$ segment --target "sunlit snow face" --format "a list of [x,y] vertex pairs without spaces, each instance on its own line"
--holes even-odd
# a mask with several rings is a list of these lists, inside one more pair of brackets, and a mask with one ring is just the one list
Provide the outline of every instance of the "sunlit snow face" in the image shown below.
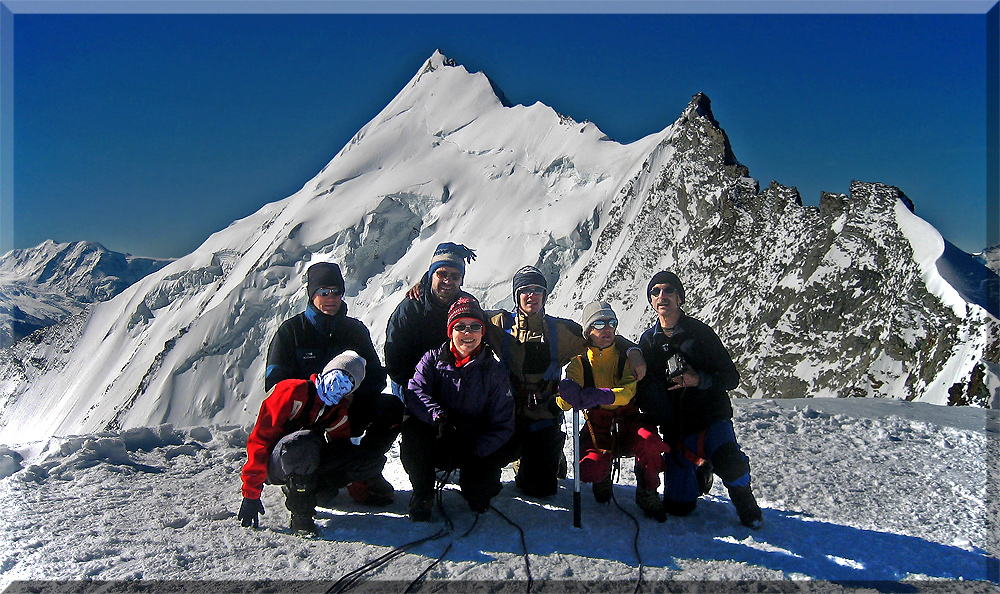
[[463,274],[458,270],[454,268],[446,266],[440,266],[431,276],[431,295],[444,304],[452,304],[459,294],[463,279]]
[[479,347],[483,337],[484,327],[482,322],[474,318],[458,318],[452,327],[451,340],[457,352],[463,357],[467,357]]
[[651,286],[649,297],[651,305],[659,317],[667,317],[679,313],[680,301],[679,291],[674,286],[667,283],[664,283]]
[[545,299],[545,288],[535,285],[530,285],[521,288],[518,292],[518,306],[523,313],[530,316],[542,310]]
[[331,287],[321,287],[315,291],[312,301],[314,307],[321,312],[327,315],[335,315],[341,307],[343,296],[339,288]]

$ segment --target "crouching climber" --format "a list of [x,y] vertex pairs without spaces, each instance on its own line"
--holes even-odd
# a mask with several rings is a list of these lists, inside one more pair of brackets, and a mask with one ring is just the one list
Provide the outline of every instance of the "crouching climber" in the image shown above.
[[506,448],[514,432],[514,407],[506,369],[496,358],[490,346],[484,339],[486,320],[479,303],[471,296],[461,296],[449,308],[447,327],[449,342],[427,352],[420,361],[404,393],[409,414],[403,424],[400,456],[413,488],[409,509],[410,520],[418,522],[428,521],[431,517],[436,469],[448,471],[458,468],[460,489],[470,508],[477,513],[486,511],[492,498],[501,492],[501,470],[510,455]]
[[[264,483],[281,485],[291,517],[291,530],[316,533],[315,512],[318,491],[334,491],[354,483],[372,484],[384,480],[380,475],[387,459],[378,450],[355,445],[351,440],[351,429],[348,412],[355,391],[365,378],[366,361],[355,352],[348,350],[334,357],[319,374],[314,374],[309,380],[289,379],[278,382],[262,404],[256,423],[247,441],[247,461],[241,473],[243,501],[237,517],[242,525],[258,527],[258,514],[265,513],[260,498]],[[391,493],[391,485],[385,484]]]

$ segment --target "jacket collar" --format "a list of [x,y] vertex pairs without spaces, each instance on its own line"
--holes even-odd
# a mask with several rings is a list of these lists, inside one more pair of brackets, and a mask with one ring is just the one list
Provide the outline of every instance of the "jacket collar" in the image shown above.
[[342,301],[341,306],[336,314],[332,315],[328,315],[318,310],[310,301],[307,305],[304,315],[317,330],[325,330],[329,329],[331,325],[346,317],[347,313],[347,306],[346,302]]

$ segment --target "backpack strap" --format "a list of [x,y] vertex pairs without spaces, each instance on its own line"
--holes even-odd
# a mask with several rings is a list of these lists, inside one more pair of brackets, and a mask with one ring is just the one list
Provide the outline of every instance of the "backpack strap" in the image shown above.
[[547,323],[549,347],[550,361],[548,367],[543,375],[543,379],[550,381],[558,380],[561,374],[562,367],[559,363],[558,351],[557,326],[556,318],[549,316],[545,316]]
[[501,353],[500,351],[501,360],[505,367],[510,368],[510,354],[511,342],[513,338],[513,326],[514,320],[512,315],[508,312],[504,310],[501,314],[501,330],[503,331],[501,341]]
[[585,388],[589,387],[591,388],[595,387],[595,381],[592,366],[586,353],[579,356],[582,365],[583,375],[583,387]]

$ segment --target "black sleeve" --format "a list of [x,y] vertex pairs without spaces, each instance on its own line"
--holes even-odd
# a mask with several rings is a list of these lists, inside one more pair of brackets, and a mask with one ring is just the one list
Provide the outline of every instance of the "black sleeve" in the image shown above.
[[365,378],[357,391],[359,395],[376,394],[381,393],[385,384],[386,374],[374,346],[368,328],[361,322],[357,320],[353,332],[355,336],[353,342],[358,353],[366,362]]
[[269,345],[265,373],[265,392],[269,390],[280,381],[296,377],[295,372],[297,366],[296,357],[296,347],[292,325],[294,320],[290,319],[282,323]]
[[698,389],[726,391],[736,388],[739,383],[739,373],[729,353],[716,333],[706,325],[700,325],[698,335],[699,351],[690,363],[694,369],[702,375],[702,384]]
[[414,361],[412,345],[421,343],[420,337],[413,336],[415,329],[415,313],[417,302],[405,297],[389,319],[386,332],[385,353],[386,371],[391,379],[404,388],[413,374],[415,365],[422,353],[420,353]]

